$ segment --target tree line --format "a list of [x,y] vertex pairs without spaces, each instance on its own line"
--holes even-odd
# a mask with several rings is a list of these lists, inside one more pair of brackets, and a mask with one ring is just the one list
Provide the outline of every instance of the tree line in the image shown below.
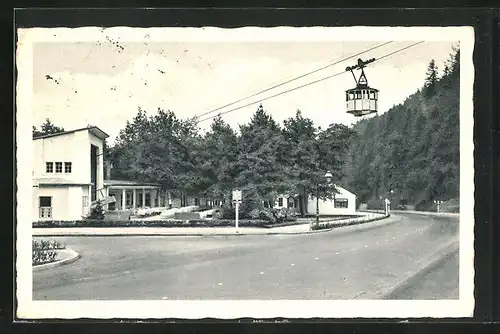
[[319,128],[299,110],[281,126],[260,105],[248,123],[239,126],[239,134],[219,116],[214,119],[208,132],[200,134],[196,119],[180,120],[173,111],[159,109],[155,115],[149,116],[140,107],[137,114],[120,132],[113,147],[108,148],[107,158],[113,163],[113,177],[159,183],[161,187],[180,197],[183,205],[187,196],[194,196],[231,204],[231,191],[236,188],[243,191],[244,196],[243,207],[254,208],[267,203],[272,206],[278,195],[298,196],[300,210],[304,213],[307,198],[319,189],[321,198],[332,197],[335,190],[325,185],[324,175],[328,170],[333,174],[333,183],[343,178],[343,167],[349,143],[355,134],[353,130],[342,124],[332,124],[326,129]]
[[395,106],[382,115],[360,121],[352,127],[357,134],[350,144],[346,160],[343,182],[358,195],[359,202],[369,202],[373,207],[379,203],[380,198],[391,197],[394,204],[413,204],[419,209],[429,209],[436,200],[447,200],[459,198],[459,124],[460,50],[455,47],[445,64],[441,77],[434,59],[429,64],[424,84],[419,90],[410,96],[401,104]]

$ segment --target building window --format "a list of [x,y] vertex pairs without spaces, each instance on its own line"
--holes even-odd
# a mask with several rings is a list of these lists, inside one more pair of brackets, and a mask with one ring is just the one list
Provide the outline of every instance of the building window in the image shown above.
[[39,199],[39,217],[42,218],[52,218],[52,212],[51,201],[52,197],[44,196],[40,196]]
[[346,199],[335,199],[335,208],[348,208],[348,200]]
[[56,162],[55,165],[55,172],[58,173],[62,173],[62,162]]
[[128,207],[132,207],[133,203],[133,193],[130,192],[126,192],[126,206]]
[[279,207],[283,207],[283,198],[280,197],[278,200],[278,205]]
[[82,203],[83,207],[88,207],[89,203],[88,200],[88,196],[83,196],[82,199]]
[[64,172],[67,173],[71,173],[72,171],[72,163],[70,162],[65,162],[64,165]]
[[147,207],[151,207],[151,197],[149,192],[146,192],[145,195],[145,206]]
[[200,204],[199,201],[198,197],[197,199],[196,197],[194,200],[194,205],[197,206]]
[[53,168],[53,162],[46,162],[46,173],[53,173],[54,169]]

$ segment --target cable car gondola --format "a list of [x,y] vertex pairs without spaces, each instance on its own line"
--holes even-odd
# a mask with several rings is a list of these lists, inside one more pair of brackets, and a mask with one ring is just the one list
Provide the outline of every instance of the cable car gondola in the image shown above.
[[[346,68],[346,71],[350,71],[352,74],[356,83],[356,87],[351,89],[346,90],[346,112],[358,117],[378,112],[378,90],[368,86],[368,82],[363,68],[369,63],[375,61],[375,57],[371,59],[367,61],[365,61],[358,59],[358,64],[354,66]],[[361,69],[361,74],[358,80],[352,70]]]

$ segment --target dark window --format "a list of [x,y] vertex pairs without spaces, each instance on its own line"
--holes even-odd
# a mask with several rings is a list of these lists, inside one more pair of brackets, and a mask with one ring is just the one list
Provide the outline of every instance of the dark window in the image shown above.
[[149,192],[148,192],[146,193],[145,194],[145,206],[147,207],[151,207],[151,197]]
[[362,91],[358,90],[356,92],[356,99],[361,99],[361,92]]
[[71,173],[72,171],[72,163],[70,162],[66,162],[65,161],[64,166],[65,173]]
[[196,198],[195,199],[194,205],[198,206],[199,204],[199,200],[200,199]]
[[42,218],[51,218],[52,216],[51,197],[45,196],[40,196],[39,199],[39,217]]
[[278,205],[279,207],[283,207],[283,198],[279,198],[278,201]]
[[349,98],[350,100],[354,100],[354,96],[355,96],[353,92],[350,92],[349,94]]
[[53,162],[46,162],[46,173],[53,173],[54,169],[53,171]]
[[62,173],[62,162],[56,162],[55,165],[55,172],[58,173]]
[[346,199],[335,199],[335,208],[348,208],[348,200]]
[[40,196],[39,199],[40,203],[40,207],[51,207],[51,197],[45,196]]
[[91,171],[90,169],[91,187],[91,201],[95,201],[97,198],[97,182],[98,176],[97,165],[98,147],[94,145],[91,144],[90,157]]

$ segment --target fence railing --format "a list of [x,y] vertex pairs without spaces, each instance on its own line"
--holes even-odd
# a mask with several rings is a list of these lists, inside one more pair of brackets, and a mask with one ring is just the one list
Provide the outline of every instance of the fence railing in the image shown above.
[[42,218],[52,218],[52,208],[50,207],[40,207],[39,210],[39,217]]

